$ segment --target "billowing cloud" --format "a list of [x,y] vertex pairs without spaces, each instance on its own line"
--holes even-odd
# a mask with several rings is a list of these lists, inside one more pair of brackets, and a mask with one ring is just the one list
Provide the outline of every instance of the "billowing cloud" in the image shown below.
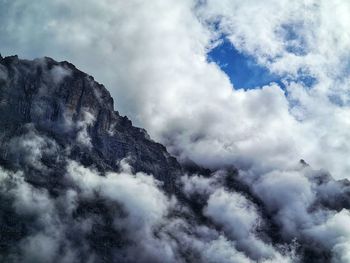
[[[176,196],[163,192],[162,184],[151,175],[139,172],[134,175],[127,159],[119,162],[120,172],[100,171],[94,165],[87,167],[69,158],[69,147],[63,151],[55,139],[48,137],[31,125],[25,125],[22,134],[13,137],[8,143],[7,163],[14,164],[15,173],[1,168],[0,195],[3,212],[0,223],[9,228],[4,237],[2,260],[18,262],[45,262],[49,261],[66,262],[84,261],[99,262],[104,259],[125,262],[192,262],[196,260],[202,262],[256,262],[297,262],[305,254],[299,247],[322,259],[331,258],[335,262],[342,262],[348,257],[347,250],[349,239],[348,234],[340,229],[349,222],[348,214],[350,190],[348,182],[335,182],[327,172],[314,170],[302,162],[288,170],[277,170],[260,173],[250,170],[222,169],[210,175],[184,174],[180,179]],[[13,225],[8,223],[9,218],[15,218],[18,223]],[[47,160],[51,158],[58,159],[47,166]],[[85,122],[94,121],[87,113]],[[81,144],[79,136],[73,138]],[[60,253],[64,253],[65,257],[60,259]],[[100,246],[101,242],[107,242],[105,246]]]
[[[153,1],[149,4],[138,1],[86,1],[83,6],[77,1],[57,1],[49,2],[37,0],[32,3],[19,0],[2,3],[2,53],[17,53],[25,57],[39,57],[45,55],[71,61],[108,86],[116,100],[116,108],[148,130],[153,138],[166,144],[173,154],[184,160],[188,159],[211,168],[234,164],[245,169],[253,167],[259,170],[274,169],[282,166],[287,167],[304,157],[313,167],[329,169],[337,178],[347,178],[350,170],[347,160],[347,153],[350,149],[347,131],[349,127],[348,117],[346,63],[348,56],[346,47],[350,38],[346,32],[347,18],[344,13],[349,7],[346,2],[283,1],[252,2],[230,1],[207,1],[203,3],[195,1]],[[206,62],[206,54],[221,33],[225,34],[237,49],[255,57],[258,62],[284,78],[288,96],[275,84],[249,91],[234,90],[226,75],[215,64]],[[299,78],[315,78],[314,86],[308,89]]]
[[[38,188],[25,181],[26,175],[21,172],[15,173],[0,169],[0,195],[4,210],[11,214],[2,216],[2,221],[9,217],[17,218],[24,228],[17,237],[5,235],[7,253],[1,253],[1,260],[19,262],[103,262],[103,260],[117,260],[121,262],[192,262],[196,258],[202,262],[252,262],[259,260],[263,262],[292,262],[292,255],[282,254],[275,248],[257,239],[249,240],[249,231],[253,231],[260,217],[256,210],[246,211],[245,205],[252,205],[243,196],[218,191],[211,195],[204,213],[219,225],[228,219],[228,231],[220,232],[214,227],[210,227],[197,221],[191,211],[176,200],[174,196],[170,197],[162,192],[158,182],[151,176],[142,173],[132,174],[131,169],[124,159],[121,164],[121,172],[103,174],[93,169],[87,168],[74,161],[67,160],[66,179],[69,183],[69,187],[61,190],[55,197],[46,188]],[[232,199],[237,198],[243,202],[236,204],[228,204],[231,208],[222,217],[214,211],[224,205],[220,197]],[[253,240],[262,251],[245,245]],[[232,234],[231,227],[241,229],[238,235]],[[103,249],[98,242],[113,242]],[[16,239],[16,244],[11,245],[12,239]],[[245,214],[237,215],[237,209]],[[244,215],[251,219],[245,222]],[[94,236],[101,239],[93,241]],[[8,227],[8,223],[0,222]]]
[[[69,148],[65,154],[53,139],[49,139],[31,126],[27,126],[27,133],[13,138],[9,144],[18,150],[7,156],[7,161],[17,165],[13,168],[16,172],[0,168],[0,199],[2,208],[0,223],[7,231],[3,232],[1,260],[12,262],[100,262],[117,260],[122,262],[193,262],[197,259],[201,262],[214,262],[230,261],[253,262],[258,259],[262,262],[293,262],[293,247],[283,249],[269,241],[259,237],[257,231],[263,219],[254,204],[242,195],[231,191],[224,190],[226,171],[220,171],[206,179],[199,175],[192,176],[184,175],[178,190],[187,196],[187,200],[163,191],[162,183],[154,179],[152,175],[139,172],[135,174],[127,159],[120,161],[120,172],[99,171],[93,166],[88,168],[77,162],[69,159]],[[59,164],[60,168],[49,168],[45,165],[47,158],[54,155],[63,160]],[[202,199],[202,208],[194,212],[191,206]],[[228,211],[224,214],[218,213],[223,208]],[[59,184],[53,183],[60,177]],[[17,223],[8,223],[13,219]],[[209,225],[206,220],[213,221]],[[208,218],[204,220],[199,217]]]
[[[346,233],[338,230],[342,228],[342,224],[349,221],[348,212],[349,206],[347,197],[350,189],[348,184],[341,182],[334,181],[326,171],[316,171],[307,166],[303,166],[298,169],[286,171],[276,171],[261,175],[257,177],[251,174],[247,174],[241,175],[241,179],[249,184],[255,195],[264,203],[266,208],[276,224],[280,226],[282,238],[286,240],[296,239],[302,242],[310,242],[310,245],[316,254],[327,254],[326,250],[331,253],[332,262],[346,262],[347,254],[345,247],[349,244],[350,241]],[[335,247],[340,247],[336,251]]]
[[[349,173],[349,167],[345,164],[349,147],[347,138],[349,107],[348,89],[349,85],[348,74],[348,61],[350,54],[346,48],[350,43],[350,37],[345,28],[349,22],[344,14],[350,9],[350,5],[342,1],[336,1],[331,3],[327,1],[268,1],[263,3],[258,1],[244,2],[223,0],[219,3],[208,0],[200,12],[208,23],[217,23],[219,31],[226,36],[238,50],[255,58],[258,63],[266,67],[273,73],[280,75],[285,82],[289,105],[290,115],[299,121],[299,127],[293,131],[293,136],[298,149],[299,156],[307,159],[312,165],[328,169],[338,178],[347,178]],[[305,79],[314,80],[309,88],[305,83]]]

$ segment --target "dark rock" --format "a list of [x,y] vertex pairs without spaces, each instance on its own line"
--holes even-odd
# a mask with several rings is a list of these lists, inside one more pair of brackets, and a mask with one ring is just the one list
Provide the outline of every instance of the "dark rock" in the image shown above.
[[[169,155],[165,147],[151,140],[147,132],[143,129],[132,126],[131,121],[126,117],[121,116],[114,109],[113,99],[103,85],[96,82],[94,78],[76,69],[74,65],[67,62],[57,62],[47,57],[31,61],[21,60],[15,55],[1,60],[0,69],[2,73],[3,79],[0,83],[0,131],[4,139],[0,140],[0,159],[15,166],[19,163],[11,162],[13,156],[9,152],[11,139],[15,136],[19,137],[30,131],[52,139],[60,147],[56,150],[62,153],[71,148],[69,157],[87,166],[93,166],[102,171],[118,171],[120,160],[128,158],[130,165],[134,168],[134,172],[140,171],[151,174],[157,179],[163,182],[167,190],[173,189],[176,177],[181,173],[181,168],[176,159]],[[25,156],[17,156],[15,160],[19,160]],[[46,162],[52,166],[55,162]],[[23,162],[19,165],[23,169]],[[44,155],[44,159],[49,157]]]

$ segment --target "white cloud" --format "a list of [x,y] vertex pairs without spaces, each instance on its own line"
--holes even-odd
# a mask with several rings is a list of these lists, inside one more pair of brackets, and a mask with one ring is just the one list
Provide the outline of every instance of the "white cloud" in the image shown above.
[[350,8],[349,4],[343,1],[277,1],[271,0],[262,2],[258,1],[243,2],[239,1],[209,1],[201,11],[201,15],[209,21],[221,21],[219,28],[241,52],[248,53],[254,57],[263,65],[269,68],[272,72],[284,75],[299,82],[298,76],[305,75],[316,79],[315,85],[310,91],[300,83],[295,83],[287,84],[287,89],[290,94],[290,98],[299,103],[291,109],[291,115],[303,120],[297,129],[293,131],[299,155],[305,159],[314,166],[328,169],[338,178],[349,177],[350,171],[346,161],[350,147],[347,132],[349,128],[348,118],[349,112],[349,100],[348,96],[349,82],[347,77],[349,68],[348,61],[350,54],[345,47],[350,45],[350,36],[346,28],[350,19],[344,15]]
[[243,263],[248,263],[252,262],[251,260],[242,253],[238,252],[237,250],[233,249],[234,244],[230,244],[230,242],[223,237],[222,236],[217,240],[215,240],[205,246],[208,246],[203,249],[204,258],[210,263],[215,263],[219,262],[228,263],[232,262]]
[[238,193],[229,193],[221,189],[211,195],[208,201],[208,205],[205,209],[204,214],[222,227],[231,238],[232,240],[236,240],[237,246],[245,251],[255,260],[268,259],[274,259],[275,257],[282,258],[282,256],[278,254],[272,246],[264,243],[263,241],[256,237],[256,230],[262,222],[254,204]]
[[77,123],[77,127],[79,130],[77,134],[76,141],[80,144],[89,148],[92,148],[91,137],[90,137],[88,132],[88,128],[94,124],[95,120],[95,116],[91,113],[86,110],[82,113],[81,121],[80,119]]
[[258,195],[267,205],[271,212],[275,212],[277,219],[284,229],[283,232],[293,237],[302,228],[312,224],[309,220],[311,220],[307,210],[314,200],[315,196],[312,190],[309,182],[302,173],[293,171],[289,172],[282,171],[282,172],[275,171],[265,175],[252,186],[254,190]]
[[[230,258],[236,250],[243,252],[250,260],[259,260],[263,262],[294,262],[298,260],[293,253],[294,248],[292,243],[282,249],[282,245],[277,249],[265,238],[263,233],[267,230],[265,220],[262,215],[260,209],[265,209],[258,206],[241,193],[235,192],[228,190],[227,180],[230,175],[223,171],[213,174],[209,179],[202,176],[184,177],[182,178],[184,193],[192,197],[195,201],[201,200],[205,205],[203,208],[203,215],[210,219],[221,230],[225,237],[221,237],[213,242],[213,246],[218,245],[223,239],[228,238],[229,242],[221,245],[223,245],[221,249],[223,254]],[[230,241],[234,243],[235,249],[231,252],[225,251]],[[287,207],[290,200],[286,200]],[[239,254],[233,257],[240,258]]]
[[249,184],[255,193],[263,202],[276,223],[281,227],[281,234],[285,240],[291,240],[295,238],[302,243],[308,243],[316,250],[331,251],[332,255],[332,262],[347,262],[348,257],[347,248],[350,243],[348,234],[344,227],[349,223],[349,214],[347,209],[337,210],[342,206],[341,201],[347,198],[347,187],[335,181],[324,171],[315,171],[306,166],[302,168],[286,171],[275,171],[265,174],[259,176],[251,174],[242,174],[241,179]]
[[[130,170],[126,169],[119,173],[109,173],[104,176],[100,176],[97,171],[93,171],[74,162],[71,162],[68,167],[69,176],[85,191],[83,193],[93,198],[96,190],[98,194],[104,197],[118,202],[125,207],[126,211],[130,216],[128,223],[132,229],[136,232],[146,226],[152,226],[158,222],[166,215],[168,207],[170,207],[170,202],[164,194],[156,186],[160,183],[153,179],[153,177],[142,173],[138,173],[135,175],[130,174]],[[151,229],[147,229],[147,234],[151,234]]]
[[9,154],[16,164],[27,166],[43,171],[48,168],[42,163],[41,159],[44,155],[56,158],[57,153],[59,148],[55,141],[47,137],[38,134],[33,126],[28,125],[24,128],[29,131],[22,136],[14,137],[8,142],[6,142],[7,148],[7,154]]
[[70,70],[65,68],[61,66],[54,66],[50,71],[50,72],[52,75],[53,79],[56,84],[60,84],[64,79],[66,77],[71,75],[71,71]]
[[348,228],[350,221],[350,211],[344,209],[330,217],[327,221],[308,230],[307,234],[318,240],[326,247],[330,248],[334,254],[333,259],[332,257],[333,262],[349,262],[350,258],[349,250],[350,248],[350,232]]
[[[22,229],[16,229],[20,234],[16,234],[20,239],[16,241],[16,245],[11,245],[12,238],[7,233],[3,235],[11,249],[9,254],[2,253],[1,256],[7,256],[5,260],[9,260],[15,262],[43,262],[56,261],[62,263],[72,262],[76,259],[72,245],[70,240],[66,238],[65,233],[67,228],[74,228],[74,225],[66,225],[59,217],[73,210],[69,209],[64,211],[60,210],[62,203],[65,208],[69,208],[72,204],[74,197],[70,192],[55,199],[51,198],[47,190],[34,187],[25,181],[25,175],[21,172],[13,173],[0,168],[0,191],[1,197],[6,196],[11,201],[3,205],[9,211],[14,211],[11,220],[19,220],[17,222]],[[7,221],[1,221],[3,227],[10,227]],[[65,256],[59,255],[60,251],[64,252]],[[69,221],[69,215],[65,220]]]

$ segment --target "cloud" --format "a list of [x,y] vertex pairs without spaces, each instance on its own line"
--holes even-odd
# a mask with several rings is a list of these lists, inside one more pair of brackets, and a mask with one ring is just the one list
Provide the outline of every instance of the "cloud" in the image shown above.
[[[190,209],[182,204],[174,197],[169,196],[162,192],[158,182],[152,176],[141,173],[131,174],[131,168],[124,159],[119,173],[109,172],[102,174],[94,169],[85,167],[74,161],[67,159],[65,174],[67,187],[56,191],[54,195],[44,187],[36,187],[25,181],[26,174],[22,172],[15,173],[0,169],[0,197],[4,209],[8,214],[2,217],[2,226],[11,227],[6,222],[7,217],[16,218],[24,229],[19,236],[5,235],[7,253],[1,253],[2,260],[12,260],[16,262],[100,262],[103,258],[123,262],[186,262],[197,259],[203,262],[219,262],[225,261],[251,262],[259,258],[263,262],[291,262],[289,256],[281,254],[271,246],[271,256],[255,255],[252,260],[249,250],[240,244],[246,237],[247,232],[237,236],[227,233],[231,230],[220,232],[215,227],[203,224]],[[230,211],[222,217],[212,212],[224,205],[220,200],[220,189],[211,196],[205,213],[220,225],[227,214],[227,220],[234,219],[236,211]],[[243,203],[249,202],[239,195],[222,192],[225,198],[241,198]],[[248,223],[236,218],[232,225],[239,223],[249,228],[253,227]],[[252,223],[258,216],[254,209],[252,216]],[[99,247],[99,242],[106,242],[104,247]],[[245,207],[237,208],[244,212]],[[17,238],[11,247],[13,238]],[[236,207],[233,202],[230,207]],[[94,241],[94,237],[99,239]]]
[[[213,229],[209,229],[203,225],[201,231],[212,232],[211,237],[206,241],[195,234],[199,229],[183,219],[170,217],[170,214],[179,209],[178,214],[182,210],[181,206],[174,198],[170,199],[163,194],[157,186],[159,184],[151,176],[140,173],[134,175],[130,174],[130,167],[124,163],[121,173],[110,173],[100,177],[97,172],[83,167],[72,161],[68,166],[68,174],[76,184],[81,187],[83,196],[93,198],[97,194],[102,197],[117,203],[122,206],[127,215],[124,219],[116,218],[113,227],[125,229],[127,236],[135,242],[132,251],[142,252],[142,256],[134,257],[131,251],[126,258],[138,262],[147,262],[151,260],[157,262],[184,262],[180,251],[185,248],[189,249],[189,253],[198,252],[205,262],[218,262],[227,255],[238,260],[241,258],[242,262],[249,262],[253,260],[271,260],[275,262],[289,262],[288,258],[281,255],[271,246],[265,244],[261,240],[250,238],[250,231],[254,231],[254,225],[258,223],[259,217],[253,206],[243,197],[238,194],[230,194],[218,190],[209,197],[208,206],[203,213],[225,227],[225,222],[229,222],[228,231],[232,233],[230,227],[241,229],[239,234],[231,234],[227,237],[220,235]],[[231,208],[221,217],[218,212],[227,205]],[[246,206],[252,206],[252,211],[248,211]],[[237,200],[242,202],[235,205]],[[240,216],[237,212],[244,213]],[[219,251],[213,251],[219,247]],[[247,252],[252,258],[246,255]],[[191,234],[186,234],[188,230]]]
[[347,252],[344,248],[349,242],[346,232],[337,231],[342,228],[342,224],[348,220],[348,205],[340,200],[347,200],[347,196],[348,186],[332,179],[327,172],[321,170],[317,171],[313,170],[310,167],[306,166],[301,168],[287,171],[276,171],[258,176],[251,174],[239,175],[242,180],[248,182],[254,193],[264,204],[269,213],[280,228],[280,233],[284,240],[291,240],[295,238],[298,242],[306,244],[306,248],[310,249],[320,257],[328,258],[324,254],[330,253],[333,262],[346,262]]
[[[112,173],[105,176],[71,161],[67,167],[67,180],[71,181],[70,187],[60,191],[58,196],[54,197],[44,188],[35,187],[25,181],[25,174],[21,172],[15,173],[0,169],[0,176],[1,183],[0,196],[6,210],[11,211],[12,215],[4,215],[1,220],[2,227],[11,227],[5,219],[11,216],[22,224],[23,232],[17,237],[10,235],[3,235],[7,247],[10,246],[13,238],[18,238],[13,246],[8,248],[8,253],[1,253],[2,259],[17,262],[101,262],[104,256],[96,247],[99,243],[91,243],[91,235],[101,235],[98,242],[117,241],[122,243],[115,246],[108,245],[107,248],[113,256],[113,260],[118,259],[122,262],[150,262],[176,262],[175,257],[177,252],[172,249],[170,237],[166,240],[166,233],[159,232],[164,238],[155,236],[156,227],[166,223],[166,215],[171,206],[171,202],[157,186],[157,182],[151,176],[140,173],[135,175],[129,173],[128,166],[121,174]],[[101,200],[99,204],[106,207],[105,213],[96,213],[90,210],[83,211],[82,204],[93,207],[96,200]],[[105,222],[107,215],[111,214],[112,223]],[[104,234],[101,226],[112,232]],[[5,202],[6,197],[9,201]]]
[[[226,35],[233,45],[242,52],[255,57],[259,63],[289,81],[285,83],[287,90],[291,116],[302,120],[297,128],[293,133],[299,154],[315,167],[329,169],[336,178],[348,178],[349,168],[346,164],[346,153],[349,149],[346,131],[349,125],[346,120],[349,113],[347,89],[348,85],[347,63],[350,53],[342,47],[348,46],[350,42],[349,34],[345,30],[348,20],[344,15],[345,10],[349,10],[349,4],[341,1],[330,3],[326,1],[268,1],[263,3],[256,1],[242,3],[238,1],[223,1],[208,1],[200,11],[201,16],[209,23],[218,23],[219,31]],[[315,78],[316,81],[312,88],[306,87],[301,78],[305,76]]]
[[281,218],[289,220],[283,224],[286,226],[292,229],[286,232],[293,234],[297,232],[297,228],[305,223],[305,214],[307,214],[307,209],[315,199],[314,195],[309,182],[303,175],[297,172],[276,172],[278,171],[264,175],[253,187],[255,191],[268,205],[271,210],[275,211],[280,209],[279,213],[283,214]]
[[330,248],[334,254],[333,262],[345,262],[349,261],[350,232],[347,230],[347,226],[350,222],[350,214],[348,210],[344,209],[337,213],[333,216],[328,219],[324,224],[318,225],[309,230],[308,229],[308,234],[320,240],[323,245]]
[[44,171],[48,169],[42,161],[43,156],[53,159],[57,158],[59,147],[56,142],[48,137],[40,135],[36,130],[33,125],[29,124],[22,128],[27,130],[27,132],[20,136],[13,137],[9,141],[4,143],[6,149],[6,153],[7,157],[14,162],[17,166],[22,167],[28,167],[36,169],[40,171]]
[[234,242],[235,246],[239,251],[243,251],[251,260],[259,260],[265,262],[294,262],[298,260],[292,252],[294,248],[291,241],[289,246],[282,245],[274,247],[266,234],[271,231],[267,225],[266,218],[261,214],[263,207],[254,204],[252,196],[246,196],[247,193],[237,192],[229,186],[228,180],[232,180],[230,173],[221,170],[220,172],[213,174],[208,178],[197,175],[189,178],[185,175],[182,179],[184,192],[193,200],[203,200],[204,204],[202,210],[203,215],[209,219],[218,227],[222,230],[226,238]]
[[95,121],[95,116],[87,111],[84,111],[82,115],[82,120],[80,120],[77,122],[77,126],[79,130],[77,134],[77,136],[76,141],[80,144],[89,148],[92,148],[91,138],[88,133],[88,127],[93,125]]
[[[122,163],[122,172],[118,174],[116,173],[108,173],[104,176],[100,176],[97,171],[93,171],[74,162],[70,162],[68,166],[67,171],[72,180],[82,188],[84,194],[91,198],[93,198],[97,190],[100,196],[116,201],[126,208],[126,212],[130,215],[131,219],[127,222],[136,233],[138,229],[143,228],[143,224],[150,226],[156,224],[165,215],[170,204],[168,199],[158,188],[159,182],[155,181],[153,177],[142,173],[138,173],[135,175],[130,174],[130,169],[126,163]],[[150,233],[150,228],[146,231]]]
[[[125,235],[135,244],[127,250],[126,261],[130,260],[134,262],[148,262],[148,260],[152,260],[160,263],[159,258],[163,257],[166,262],[175,262],[174,254],[168,244],[163,244],[154,236],[155,226],[162,224],[170,206],[170,202],[157,186],[158,184],[151,176],[140,173],[134,175],[130,174],[130,168],[125,164],[122,172],[118,174],[114,173],[110,173],[103,176],[98,174],[98,172],[85,168],[72,161],[68,166],[67,170],[68,174],[72,179],[82,190],[82,195],[91,199],[95,198],[96,194],[102,198],[109,200],[120,205],[126,214],[125,218],[114,217],[113,227],[117,229],[123,229],[126,231]],[[135,250],[142,254],[136,257]]]
[[[56,199],[51,198],[47,190],[35,188],[24,180],[23,172],[14,173],[1,169],[0,172],[1,188],[0,198],[4,203],[3,207],[8,214],[3,214],[1,221],[2,226],[8,228],[8,232],[3,232],[4,252],[0,258],[5,261],[16,262],[45,262],[57,260],[57,262],[73,262],[75,257],[71,242],[64,234],[68,227],[61,221],[60,214],[69,214],[70,210],[59,210],[63,208],[58,206],[63,203],[69,205],[70,199],[69,194],[63,195]],[[62,257],[59,254],[61,250],[67,255]],[[14,220],[18,222],[13,224],[6,220]],[[69,226],[69,228],[74,228],[74,226]],[[66,220],[70,220],[67,216]]]
[[[346,182],[335,182],[327,172],[314,170],[302,163],[289,169],[258,174],[251,170],[232,171],[220,170],[206,177],[199,174],[191,175],[187,174],[180,178],[179,191],[184,193],[185,199],[170,196],[162,191],[161,184],[150,175],[139,173],[133,174],[130,166],[125,159],[120,164],[120,172],[100,171],[86,167],[68,158],[69,154],[60,151],[55,141],[44,136],[29,125],[22,136],[12,138],[9,142],[11,154],[6,157],[16,164],[17,173],[1,170],[1,184],[0,195],[7,217],[16,218],[25,228],[18,236],[12,237],[6,236],[7,247],[11,245],[13,238],[17,238],[17,244],[9,248],[8,254],[3,255],[5,261],[13,257],[15,261],[21,261],[23,256],[30,261],[46,262],[59,256],[60,251],[65,251],[66,257],[59,262],[71,262],[83,252],[85,256],[82,260],[97,262],[108,250],[108,257],[124,262],[128,260],[136,262],[185,262],[197,257],[203,262],[219,262],[224,258],[235,258],[244,262],[294,262],[299,260],[298,244],[323,259],[322,253],[330,253],[334,261],[346,258],[348,239],[346,233],[338,230],[348,221],[347,210],[341,210],[350,206],[346,198],[350,194],[350,189]],[[44,160],[54,156],[61,160],[62,169],[57,169],[53,173]],[[52,175],[61,178],[59,186],[52,188]],[[101,240],[110,242],[105,251],[97,245]],[[134,257],[142,252],[143,256]],[[109,235],[104,234],[107,228]],[[42,250],[46,253],[36,253]]]
[[228,193],[221,189],[210,196],[207,207],[205,209],[204,214],[210,218],[224,229],[233,240],[237,240],[237,245],[249,253],[255,261],[264,258],[273,257],[275,252],[272,246],[269,246],[254,236],[256,230],[259,226],[260,222],[260,217],[254,204],[250,202],[243,196],[237,193]]
[[53,80],[56,85],[60,84],[64,79],[65,77],[70,76],[71,76],[71,72],[70,70],[65,68],[61,66],[54,66],[50,71],[53,77]]

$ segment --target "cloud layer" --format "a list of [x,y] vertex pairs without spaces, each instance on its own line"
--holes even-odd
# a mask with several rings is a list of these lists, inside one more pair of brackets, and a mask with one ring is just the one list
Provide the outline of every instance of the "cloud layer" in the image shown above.
[[[274,247],[270,241],[262,241],[255,232],[261,218],[254,205],[242,195],[218,189],[210,195],[207,206],[203,209],[204,215],[213,221],[213,225],[203,224],[190,209],[182,204],[173,196],[168,196],[159,188],[159,184],[152,176],[141,173],[132,174],[127,163],[123,160],[121,173],[101,174],[95,170],[83,166],[74,161],[67,160],[66,176],[69,186],[54,196],[47,189],[35,187],[25,180],[26,176],[23,172],[14,173],[3,169],[0,170],[0,194],[2,211],[1,224],[9,228],[9,231],[20,231],[19,224],[24,229],[15,236],[2,233],[6,243],[0,259],[7,262],[115,262],[207,262],[254,262],[258,260],[262,262],[293,262],[297,259],[293,253],[294,246]],[[227,212],[222,216],[215,211],[229,204]],[[11,225],[6,222],[10,217],[16,220],[18,225]],[[225,228],[219,231],[223,223]],[[232,204],[222,203],[227,201]],[[247,211],[247,206],[252,206]],[[239,200],[237,204],[233,202]]]
[[[1,32],[2,38],[1,49],[4,54],[17,53],[25,57],[36,57],[46,55],[71,61],[84,70],[95,76],[109,88],[116,100],[116,107],[150,132],[153,138],[166,144],[173,154],[184,160],[189,159],[207,167],[217,167],[234,164],[243,169],[272,170],[283,166],[288,167],[302,158],[315,167],[329,169],[336,178],[348,178],[350,169],[347,154],[350,148],[347,132],[349,125],[347,62],[349,37],[345,29],[348,22],[345,10],[350,8],[343,0],[330,3],[326,1],[269,1],[262,3],[255,1],[244,3],[237,1],[207,1],[203,3],[195,1],[153,1],[147,4],[140,1],[88,1],[82,4],[78,1],[57,1],[49,2],[38,0],[30,3],[18,0],[1,2]],[[206,54],[221,34],[225,34],[237,49],[256,58],[258,62],[285,79],[285,91],[275,84],[248,91],[234,90],[226,75],[215,64],[206,62]],[[315,78],[315,85],[306,88],[302,78]]]

